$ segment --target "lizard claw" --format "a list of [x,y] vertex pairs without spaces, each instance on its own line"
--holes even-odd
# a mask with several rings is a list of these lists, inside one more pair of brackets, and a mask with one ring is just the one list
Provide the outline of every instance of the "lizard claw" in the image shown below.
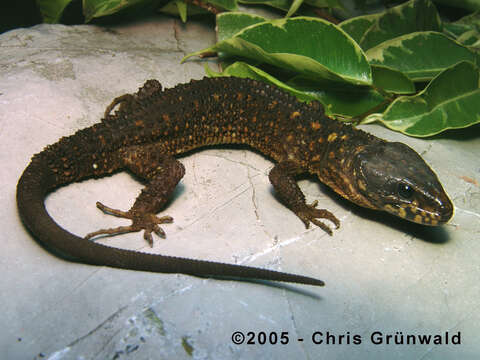
[[337,230],[340,226],[340,221],[329,211],[325,209],[317,209],[318,201],[314,200],[310,205],[306,204],[298,210],[294,210],[295,214],[300,218],[305,225],[308,230],[310,222],[316,225],[322,229],[330,235],[334,234],[329,226],[322,222],[317,219],[326,219],[330,221],[335,225]]
[[150,246],[153,247],[153,241],[152,232],[165,239],[166,235],[164,231],[158,224],[169,223],[173,223],[173,218],[170,216],[165,216],[159,217],[154,214],[148,213],[140,213],[140,214],[130,211],[127,212],[111,208],[97,201],[96,206],[106,214],[112,215],[118,217],[132,220],[132,225],[128,226],[120,226],[115,228],[103,229],[87,234],[84,239],[88,240],[99,235],[106,235],[111,236],[131,232],[135,232],[144,230],[144,234],[143,236]]
[[153,232],[154,232],[160,237],[165,238],[166,236],[166,235],[162,228],[160,227],[156,224],[155,224],[153,228]]

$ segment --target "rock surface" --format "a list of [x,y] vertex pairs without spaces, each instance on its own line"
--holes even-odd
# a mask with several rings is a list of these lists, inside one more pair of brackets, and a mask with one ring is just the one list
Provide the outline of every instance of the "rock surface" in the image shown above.
[[[6,359],[42,358],[57,359],[121,359],[129,356],[136,359],[341,359],[454,359],[474,359],[480,352],[480,301],[479,268],[480,169],[478,165],[479,135],[460,140],[448,136],[426,141],[408,138],[373,125],[365,128],[377,135],[405,142],[421,153],[438,174],[458,209],[452,223],[441,228],[424,229],[381,214],[368,212],[347,203],[313,181],[300,182],[310,201],[316,198],[342,220],[342,227],[331,238],[319,229],[305,230],[302,223],[273,197],[267,176],[272,164],[257,154],[241,150],[210,149],[182,158],[187,171],[174,200],[166,212],[175,218],[175,224],[165,227],[167,240],[157,239],[152,250],[137,233],[100,240],[108,245],[166,254],[258,266],[317,277],[326,281],[326,288],[261,284],[203,279],[182,275],[153,274],[76,264],[59,259],[41,248],[22,226],[16,211],[15,184],[32,155],[62,136],[99,121],[106,106],[118,95],[134,92],[149,78],[158,78],[166,88],[204,75],[202,62],[190,61],[180,66],[180,59],[186,54],[214,43],[213,27],[191,20],[186,26],[170,18],[158,17],[115,27],[41,25],[0,34],[0,154],[2,183],[0,217],[2,226],[0,348]],[[130,175],[123,173],[97,181],[88,181],[60,189],[47,199],[47,208],[60,225],[80,236],[94,229],[119,224],[122,220],[102,215],[95,207],[96,201],[127,210],[142,187]],[[385,334],[461,334],[462,345],[372,345],[370,335],[377,331]],[[289,345],[260,345],[234,344],[231,339],[233,332],[288,332]],[[327,331],[335,337],[335,345],[325,344]],[[311,342],[314,332],[316,340],[325,340],[320,346]],[[360,335],[361,345],[354,345],[354,335]]]

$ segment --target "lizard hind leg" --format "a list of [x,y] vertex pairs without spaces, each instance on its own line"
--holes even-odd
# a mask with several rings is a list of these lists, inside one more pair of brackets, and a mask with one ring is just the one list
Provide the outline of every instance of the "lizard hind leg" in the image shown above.
[[144,230],[144,239],[148,242],[150,246],[153,246],[153,238],[151,234],[152,232],[156,233],[159,237],[165,238],[166,234],[159,225],[165,223],[173,223],[173,218],[170,216],[165,216],[159,217],[153,214],[145,214],[142,216],[137,216],[129,211],[123,211],[111,208],[97,201],[96,206],[106,214],[118,217],[132,220],[132,225],[115,227],[116,228],[101,229],[90,233],[85,236],[84,239],[88,240],[100,235],[110,235],[110,236],[139,231]]
[[148,242],[150,246],[153,246],[152,232],[161,237],[166,237],[165,233],[159,224],[172,223],[174,219],[168,215],[159,217],[156,214],[163,209],[173,193],[177,184],[183,176],[185,172],[183,165],[176,159],[168,155],[163,154],[160,144],[151,144],[144,146],[133,146],[123,151],[122,157],[126,167],[136,175],[147,182],[145,187],[137,198],[131,209],[127,211],[123,211],[111,208],[97,201],[97,207],[105,213],[111,215],[122,218],[130,219],[133,223],[128,226],[120,226],[115,228],[103,229],[89,233],[85,237],[85,239],[90,239],[99,235],[115,235],[144,230],[144,239]]

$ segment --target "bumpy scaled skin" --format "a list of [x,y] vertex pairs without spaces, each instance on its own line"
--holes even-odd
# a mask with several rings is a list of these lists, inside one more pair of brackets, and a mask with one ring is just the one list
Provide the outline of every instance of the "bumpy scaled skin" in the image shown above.
[[[327,210],[316,208],[317,202],[308,205],[295,180],[296,175],[307,172],[317,175],[319,180],[347,199],[361,206],[386,211],[406,219],[427,225],[438,225],[447,222],[452,216],[453,206],[434,173],[415,151],[400,143],[390,143],[347,125],[326,118],[319,102],[302,103],[276,87],[248,79],[230,78],[215,78],[196,81],[164,90],[156,80],[150,80],[134,95],[127,94],[115,99],[107,109],[103,121],[62,139],[35,155],[21,177],[17,187],[17,200],[20,216],[33,235],[46,245],[63,254],[82,262],[131,269],[205,276],[251,278],[322,285],[322,281],[307,277],[242,266],[134,252],[101,245],[87,239],[102,234],[113,234],[144,230],[144,237],[151,245],[153,232],[161,236],[165,235],[159,224],[173,222],[170,216],[156,216],[164,207],[184,173],[184,166],[172,156],[203,146],[218,144],[246,144],[277,162],[269,176],[273,186],[285,203],[308,227],[311,222],[332,234],[330,227],[319,219],[327,219],[338,228],[339,220]],[[129,211],[116,210],[99,203],[98,207],[107,213],[132,220],[132,225],[92,232],[82,239],[59,227],[45,210],[44,197],[58,187],[85,179],[102,177],[122,170],[129,170],[145,180],[146,186]],[[119,110],[111,115],[112,109],[119,104]]]

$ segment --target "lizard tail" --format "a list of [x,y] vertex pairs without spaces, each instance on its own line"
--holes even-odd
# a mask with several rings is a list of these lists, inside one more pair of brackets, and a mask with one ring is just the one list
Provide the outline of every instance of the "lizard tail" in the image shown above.
[[135,270],[165,273],[181,273],[190,275],[219,278],[228,278],[251,279],[288,282],[322,286],[324,282],[314,278],[252,267],[215,262],[145,253],[110,247],[83,239],[63,229],[49,215],[45,207],[44,200],[46,196],[55,186],[55,181],[47,166],[40,161],[33,159],[22,175],[17,185],[17,204],[20,217],[33,236],[49,249],[75,261],[96,265]]

